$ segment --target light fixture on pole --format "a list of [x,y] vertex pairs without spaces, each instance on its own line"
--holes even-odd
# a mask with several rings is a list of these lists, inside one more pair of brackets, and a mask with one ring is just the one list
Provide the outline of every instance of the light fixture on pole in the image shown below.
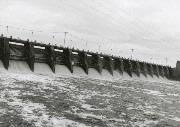
[[10,27],[6,26],[7,32],[7,36],[9,35],[9,31],[8,28]]
[[132,53],[131,56],[131,60],[132,58],[132,54],[133,56],[134,49],[132,47],[131,51]]
[[168,60],[167,56],[165,59],[166,63],[167,66]]
[[66,40],[66,36],[68,33],[69,32],[64,32],[64,45],[65,47]]

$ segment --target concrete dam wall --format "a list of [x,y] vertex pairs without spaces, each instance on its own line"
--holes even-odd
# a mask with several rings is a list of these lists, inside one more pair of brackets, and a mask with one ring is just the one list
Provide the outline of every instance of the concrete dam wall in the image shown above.
[[34,71],[34,64],[37,63],[46,63],[51,69],[53,73],[56,73],[56,70],[55,65],[64,65],[68,68],[71,73],[73,73],[73,66],[77,66],[82,68],[86,74],[88,74],[88,70],[89,68],[93,68],[97,70],[100,74],[102,73],[102,69],[106,69],[112,76],[114,70],[118,71],[121,75],[124,72],[128,73],[128,75],[132,77],[132,73],[134,73],[139,77],[143,74],[146,78],[148,74],[152,76],[156,75],[157,77],[162,76],[160,77],[165,77],[171,80],[179,80],[178,75],[180,74],[179,65],[179,61],[177,64],[178,67],[174,68],[172,68],[169,66],[164,66],[145,62],[141,61],[137,61],[129,59],[114,56],[110,56],[105,54],[100,54],[92,52],[82,50],[74,49],[67,48],[54,45],[38,43],[36,42],[31,42],[28,40],[24,40],[14,39],[11,37],[9,38],[1,36],[0,39],[0,58],[4,66],[4,68],[8,70],[9,66],[9,62],[10,60],[21,61],[26,61],[31,71]]

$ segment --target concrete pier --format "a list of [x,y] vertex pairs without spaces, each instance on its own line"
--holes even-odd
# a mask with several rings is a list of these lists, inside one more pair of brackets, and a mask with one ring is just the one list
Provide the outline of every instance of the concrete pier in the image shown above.
[[97,54],[93,53],[92,55],[92,59],[91,63],[96,70],[101,74],[102,72],[102,66],[103,68],[102,63],[102,59],[99,54]]
[[32,72],[33,71],[34,71],[35,55],[34,54],[34,47],[31,43],[30,44],[28,40],[27,43],[23,46],[25,46],[25,53],[26,61],[29,66]]
[[112,76],[113,74],[113,64],[112,57],[110,56],[103,56],[103,69],[107,69]]
[[180,61],[177,61],[175,70],[174,74],[175,80],[176,80],[180,81]]
[[149,76],[150,74],[151,76],[152,78],[154,73],[152,64],[146,63]]
[[132,78],[132,65],[130,60],[128,59],[124,59],[123,62],[124,67],[124,71],[128,73],[130,77],[131,76]]
[[83,51],[78,53],[80,62],[80,68],[81,66],[87,75],[88,73],[88,67],[87,54],[87,53]]
[[63,55],[64,63],[68,69],[69,69],[71,73],[73,73],[73,69],[72,60],[72,50],[67,48],[63,49]]
[[5,68],[8,69],[9,65],[10,52],[9,43],[9,39],[7,38],[0,38],[0,56],[2,61]]
[[160,76],[164,77],[164,67],[159,65],[158,66]]
[[140,76],[140,68],[139,61],[131,61],[132,67],[132,72],[134,72],[139,78]]
[[158,77],[159,77],[159,70],[157,65],[155,64],[152,65],[154,74],[155,75]]
[[50,67],[54,74],[55,72],[55,66],[56,60],[55,56],[54,47],[49,45],[50,46],[46,46],[45,48],[46,52],[47,63]]
[[122,58],[113,57],[115,58],[113,58],[114,60],[114,70],[116,70],[121,74],[123,74],[124,70],[124,67]]

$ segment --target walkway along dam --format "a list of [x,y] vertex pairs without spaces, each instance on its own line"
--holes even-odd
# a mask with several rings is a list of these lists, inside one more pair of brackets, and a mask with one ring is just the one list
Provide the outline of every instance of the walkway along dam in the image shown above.
[[100,54],[92,52],[82,50],[74,49],[67,48],[54,45],[39,43],[35,42],[31,42],[28,40],[23,40],[15,39],[11,37],[9,38],[1,36],[0,39],[0,58],[4,66],[4,68],[8,69],[9,65],[9,60],[22,61],[26,61],[31,71],[34,71],[34,63],[47,63],[53,72],[56,73],[55,65],[64,65],[68,68],[71,73],[73,73],[73,66],[78,66],[82,68],[87,75],[88,73],[88,68],[92,68],[96,69],[101,75],[102,69],[107,69],[110,74],[113,75],[113,70],[117,70],[119,73],[123,74],[123,72],[127,72],[129,76],[133,77],[132,76],[132,73],[134,73],[139,77],[143,74],[146,78],[148,73],[150,75],[153,77],[155,74],[158,78],[160,76],[165,77],[171,80],[179,80],[180,82],[180,62],[178,61],[176,65],[176,69],[169,66],[165,66],[139,61],[123,58],[114,56],[110,56],[105,54]]

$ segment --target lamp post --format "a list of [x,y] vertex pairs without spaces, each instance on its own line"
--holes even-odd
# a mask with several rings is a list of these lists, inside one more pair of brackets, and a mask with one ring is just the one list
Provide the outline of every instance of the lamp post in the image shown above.
[[7,38],[9,35],[9,26],[6,26],[7,34]]
[[167,56],[165,59],[166,64],[167,66],[168,60]]
[[133,47],[131,50],[132,54],[131,55],[131,60],[133,55],[134,50]]
[[65,47],[66,40],[66,36],[68,33],[69,32],[64,32],[64,45]]

